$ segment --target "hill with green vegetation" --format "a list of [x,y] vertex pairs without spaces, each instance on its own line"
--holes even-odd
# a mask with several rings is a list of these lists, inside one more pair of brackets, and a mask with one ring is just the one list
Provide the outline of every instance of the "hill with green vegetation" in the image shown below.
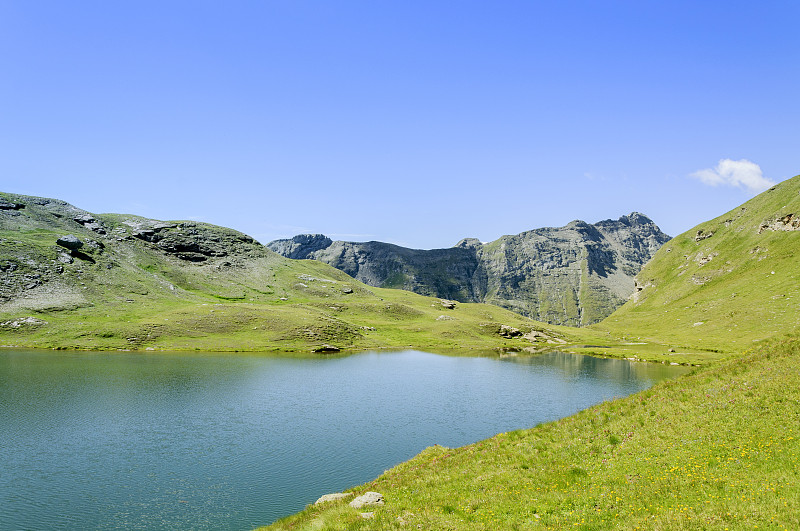
[[800,273],[797,257],[800,246],[800,177],[794,177],[779,184],[729,212],[699,225],[668,242],[641,271],[636,279],[636,290],[631,300],[594,329],[617,335],[730,352],[742,351],[754,343],[796,328],[800,325]]
[[0,345],[55,348],[244,351],[282,350],[289,351],[414,347],[421,348],[525,348],[562,343],[561,335],[532,320],[491,305],[457,303],[401,291],[370,287],[321,262],[291,260],[277,255],[247,235],[225,228],[192,221],[163,222],[132,215],[90,213],[59,200],[0,193]]
[[[313,505],[268,527],[277,530],[320,529],[666,529],[800,529],[800,376],[800,346],[796,255],[800,248],[800,176],[787,180],[728,213],[668,241],[638,275],[635,296],[607,319],[577,332],[597,343],[582,350],[606,354],[642,350],[641,358],[649,358],[673,345],[666,355],[685,356],[681,351],[694,349],[693,357],[705,365],[686,375],[623,399],[603,403],[567,418],[525,430],[505,434],[459,448],[432,447],[367,484],[348,489],[345,499]],[[368,491],[381,492],[385,505],[359,509],[348,506],[350,499]]]
[[426,295],[466,302],[483,302],[493,304],[550,324],[577,326],[599,322],[624,303],[634,290],[634,277],[642,267],[669,238],[646,216],[635,212],[615,220],[606,220],[593,224],[576,220],[561,228],[548,227],[506,236],[485,244],[474,238],[464,239],[452,248],[427,250],[412,249],[381,242],[353,242],[333,241],[325,236],[305,234],[267,244],[274,251],[289,258],[318,260],[333,266],[371,286],[403,289]]

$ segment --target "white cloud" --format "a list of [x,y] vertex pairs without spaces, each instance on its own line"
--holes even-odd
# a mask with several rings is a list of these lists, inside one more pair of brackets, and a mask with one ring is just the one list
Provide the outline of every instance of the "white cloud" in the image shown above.
[[765,178],[759,165],[748,160],[744,159],[736,161],[729,159],[721,159],[715,168],[704,169],[693,173],[690,176],[699,180],[705,184],[713,186],[723,185],[744,188],[753,193],[759,193],[776,184],[773,180]]

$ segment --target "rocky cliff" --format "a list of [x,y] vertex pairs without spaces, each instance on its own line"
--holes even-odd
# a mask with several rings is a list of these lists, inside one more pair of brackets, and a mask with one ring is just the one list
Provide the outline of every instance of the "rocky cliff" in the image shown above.
[[372,286],[398,288],[463,302],[488,302],[552,324],[583,325],[600,321],[622,304],[634,292],[634,277],[659,248],[670,239],[646,216],[636,212],[615,220],[604,220],[592,225],[578,220],[559,228],[543,228],[501,238],[485,244],[474,238],[464,239],[451,248],[428,250],[410,249],[382,242],[352,242],[334,241],[323,235],[301,235],[268,243],[269,248],[285,257],[317,260],[327,263]]

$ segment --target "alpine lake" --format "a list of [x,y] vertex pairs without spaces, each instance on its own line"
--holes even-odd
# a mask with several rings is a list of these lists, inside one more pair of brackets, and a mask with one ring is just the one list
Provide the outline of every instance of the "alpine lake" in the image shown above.
[[687,367],[596,358],[555,352],[537,355],[444,355],[413,351],[303,356],[253,354],[32,351],[8,349],[0,353],[0,529],[251,529],[300,510],[320,496],[365,483],[431,445],[461,446],[507,431],[528,428],[569,415],[603,401],[631,394],[688,371]]

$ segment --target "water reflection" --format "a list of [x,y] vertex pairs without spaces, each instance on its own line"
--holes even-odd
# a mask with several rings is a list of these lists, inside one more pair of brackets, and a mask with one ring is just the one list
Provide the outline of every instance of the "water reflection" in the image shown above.
[[570,414],[598,402],[643,389],[683,368],[555,353],[504,358],[450,357],[412,351],[319,358],[260,357],[256,356],[116,353],[108,354],[2,350],[0,357],[0,502],[0,528],[245,529],[298,510],[321,495],[367,481],[433,443],[457,447],[505,431],[529,427]]

